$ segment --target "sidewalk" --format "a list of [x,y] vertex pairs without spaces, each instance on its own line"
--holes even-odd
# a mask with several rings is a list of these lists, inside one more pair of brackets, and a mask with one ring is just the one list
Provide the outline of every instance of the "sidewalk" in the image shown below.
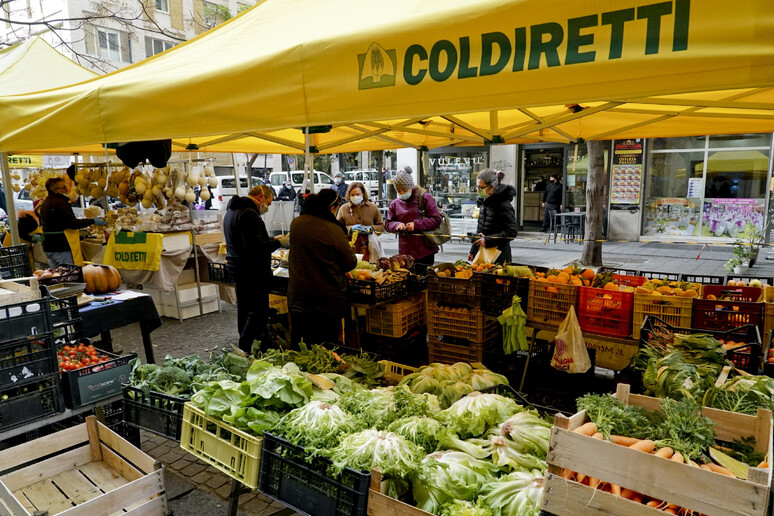
[[[142,431],[142,449],[165,464],[170,497],[177,497],[170,505],[178,516],[205,514],[226,514],[227,502],[231,484],[228,477],[182,450],[176,442]],[[731,257],[731,246],[634,242],[609,242],[603,244],[603,259],[605,266],[661,272],[727,275],[723,265]],[[222,303],[222,311],[187,320],[181,323],[176,320],[164,318],[164,324],[151,335],[159,363],[168,354],[178,357],[195,354],[207,359],[210,352],[219,347],[237,343],[235,307]],[[580,259],[583,246],[570,243],[546,243],[544,233],[522,233],[512,244],[513,260],[518,263],[551,267],[561,267]],[[256,492],[240,496],[240,516],[269,516],[284,507]],[[133,351],[144,357],[138,324],[112,331],[115,348],[126,352]],[[436,263],[467,259],[470,245],[461,241],[448,242],[436,257]],[[765,251],[761,251],[758,264],[747,275],[774,276],[774,262],[765,261]],[[380,238],[385,254],[390,255],[398,253],[398,242],[395,235],[386,234]]]

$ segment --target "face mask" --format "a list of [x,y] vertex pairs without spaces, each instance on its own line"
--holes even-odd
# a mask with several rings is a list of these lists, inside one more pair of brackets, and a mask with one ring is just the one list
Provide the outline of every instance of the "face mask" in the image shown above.
[[269,210],[269,206],[266,204],[261,204],[260,208],[259,209],[259,214],[262,215],[266,214]]
[[485,199],[489,197],[489,195],[486,191],[486,189],[481,189],[479,190],[478,191],[478,197],[482,199]]
[[335,184],[340,185],[342,181],[341,178],[335,178],[334,180]]
[[412,194],[412,191],[410,190],[402,194],[399,194],[399,196],[402,200],[406,201],[410,199]]
[[356,205],[360,205],[363,200],[363,196],[351,196],[350,199],[351,202]]

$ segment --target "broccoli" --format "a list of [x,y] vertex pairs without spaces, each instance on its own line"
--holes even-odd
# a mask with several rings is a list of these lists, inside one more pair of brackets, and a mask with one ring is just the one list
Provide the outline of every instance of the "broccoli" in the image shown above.
[[159,369],[154,379],[155,386],[157,391],[170,395],[175,396],[186,393],[190,390],[191,379],[188,373],[184,370],[178,367],[172,366],[166,366]]

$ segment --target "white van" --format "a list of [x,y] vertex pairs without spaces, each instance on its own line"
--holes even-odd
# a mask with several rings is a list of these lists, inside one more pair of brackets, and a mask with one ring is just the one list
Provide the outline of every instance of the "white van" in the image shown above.
[[370,197],[374,198],[378,197],[378,187],[379,179],[377,170],[354,170],[345,172],[344,171],[345,181],[348,185],[353,182],[361,182],[368,189]]
[[[218,184],[214,189],[211,189],[212,209],[226,210],[228,203],[232,196],[237,195],[236,182],[234,176],[217,176]],[[249,191],[249,183],[248,178],[243,176],[239,178],[240,194],[245,197]],[[261,184],[261,180],[254,177],[254,184]]]
[[[291,184],[292,186],[297,193],[301,190],[304,176],[304,171],[296,171],[286,172],[274,172],[270,174],[269,178],[271,185],[275,191],[275,195],[278,195],[280,189],[290,174]],[[323,172],[317,171],[315,169],[315,192],[319,191],[322,189],[330,188],[333,183],[331,176]]]

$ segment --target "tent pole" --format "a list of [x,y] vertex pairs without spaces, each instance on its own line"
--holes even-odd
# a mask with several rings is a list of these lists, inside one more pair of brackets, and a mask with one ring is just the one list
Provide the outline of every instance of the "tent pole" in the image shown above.
[[309,129],[307,126],[305,129],[305,162],[304,185],[301,187],[303,192],[307,178],[310,182],[310,193],[315,194],[315,187],[314,174],[313,161],[311,164],[310,143]]
[[20,241],[16,216],[15,211],[9,163],[7,153],[0,153],[0,165],[2,168],[2,172],[8,219],[11,232],[11,237],[12,245],[20,245]]
[[[234,153],[231,153],[232,168],[235,180],[236,192],[238,197],[242,196],[240,188],[240,184],[236,164],[235,157]],[[248,182],[248,188],[252,187],[251,186],[249,180]]]

